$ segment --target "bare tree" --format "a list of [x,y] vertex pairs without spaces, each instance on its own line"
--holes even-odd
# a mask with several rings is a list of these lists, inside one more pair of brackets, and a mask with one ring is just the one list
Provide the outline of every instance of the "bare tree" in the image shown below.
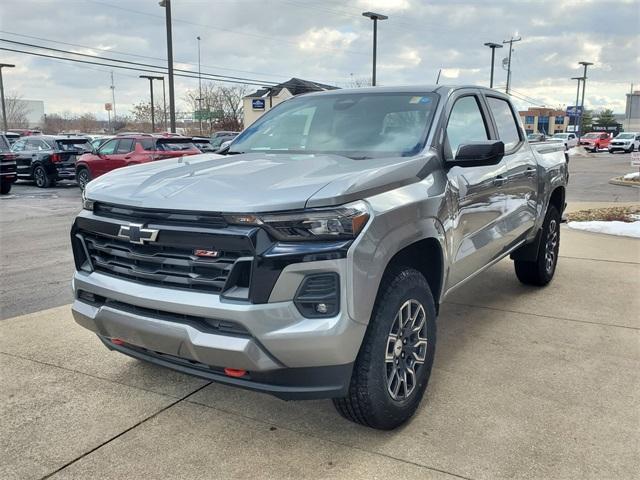
[[356,77],[351,74],[350,80],[346,84],[346,88],[359,88],[372,86],[372,81],[371,77]]
[[[208,135],[215,131],[222,130],[241,130],[243,121],[243,98],[246,94],[248,89],[246,85],[227,86],[223,85],[218,85],[212,82],[206,82],[202,84],[202,96],[200,101],[200,94],[199,89],[189,90],[185,93],[184,98],[185,102],[192,108],[194,112],[201,109],[208,113],[202,121],[203,127],[203,133]],[[193,123],[188,129],[190,134],[194,134],[199,132],[199,120]]]
[[23,101],[22,96],[16,93],[11,93],[5,96],[5,104],[8,128],[28,128],[28,121],[27,116],[30,111],[25,102]]

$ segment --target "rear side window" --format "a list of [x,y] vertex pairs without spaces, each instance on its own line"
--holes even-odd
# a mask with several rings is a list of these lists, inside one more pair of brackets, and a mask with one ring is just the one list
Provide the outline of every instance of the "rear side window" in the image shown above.
[[121,154],[132,152],[134,144],[134,139],[120,139],[116,152],[116,153]]
[[34,151],[49,150],[50,148],[48,144],[47,144],[43,141],[39,139],[28,139],[27,141],[27,145],[26,149],[32,151],[36,150]]
[[483,116],[476,98],[473,96],[466,96],[457,100],[452,109],[449,118],[446,131],[449,148],[451,153],[455,155],[460,145],[472,142],[485,141],[489,140],[489,136]]
[[496,123],[499,137],[503,142],[505,146],[505,151],[508,151],[514,148],[521,140],[515,116],[508,102],[502,99],[491,97],[487,97],[488,103]]
[[4,135],[0,135],[0,151],[8,151],[10,150],[10,146],[8,142],[8,141]]
[[152,139],[143,139],[138,141],[142,148],[147,151],[151,151],[155,150],[154,145],[154,140]]

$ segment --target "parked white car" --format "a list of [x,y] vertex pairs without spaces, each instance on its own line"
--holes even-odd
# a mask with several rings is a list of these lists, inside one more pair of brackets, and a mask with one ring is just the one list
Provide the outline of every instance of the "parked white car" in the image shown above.
[[635,150],[640,150],[640,132],[622,132],[617,135],[614,139],[612,139],[608,147],[609,154],[619,150],[629,153]]
[[552,136],[550,140],[555,141],[561,141],[565,144],[565,149],[567,150],[574,147],[578,145],[578,140],[576,134],[572,133],[557,133]]

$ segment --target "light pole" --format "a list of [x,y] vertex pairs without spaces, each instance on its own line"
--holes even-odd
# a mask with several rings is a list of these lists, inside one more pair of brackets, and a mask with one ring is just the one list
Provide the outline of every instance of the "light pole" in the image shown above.
[[174,83],[173,54],[172,36],[171,17],[171,0],[161,0],[159,3],[160,6],[165,8],[166,29],[167,45],[168,72],[169,90],[169,99],[171,131],[172,133],[176,133],[176,119],[175,106]]
[[578,135],[578,110],[579,104],[578,106],[580,87],[580,82],[584,79],[581,77],[572,77],[571,80],[577,80],[577,88],[574,115],[573,114],[574,128],[574,133],[577,137]]
[[153,88],[153,80],[163,80],[163,77],[152,76],[140,75],[140,78],[148,79],[150,87],[151,109],[151,121],[152,133],[156,132],[155,131],[155,111],[154,107]]
[[509,94],[510,90],[511,76],[511,62],[512,52],[513,48],[512,47],[513,43],[523,40],[522,39],[521,37],[515,38],[511,37],[511,38],[512,39],[503,41],[503,44],[509,43],[508,66],[507,73],[506,94]]
[[198,47],[198,69],[199,91],[199,96],[198,100],[199,100],[198,106],[199,112],[199,125],[200,135],[202,135],[202,94],[201,71],[201,50],[200,45],[201,37],[197,35]]
[[167,112],[166,97],[165,80],[163,75],[162,79],[163,93],[163,128],[165,132],[168,131],[167,126]]
[[3,121],[3,128],[6,133],[8,127],[6,113],[4,90],[2,75],[2,68],[5,67],[9,68],[13,68],[16,66],[13,64],[0,63],[0,94],[2,111]]
[[372,82],[372,86],[376,86],[376,67],[377,45],[377,24],[378,20],[384,20],[388,19],[388,16],[372,12],[364,12],[362,15],[369,18],[373,20],[373,61]]
[[[584,69],[582,78],[583,84],[581,102],[581,112],[579,118],[580,121],[578,125],[581,127],[580,123],[582,119],[584,108],[584,101],[586,88],[587,72],[587,67],[594,64],[591,62],[582,61],[578,64],[583,65]],[[578,140],[580,140],[582,132],[580,130],[580,134],[578,136]]]
[[488,42],[483,44],[491,49],[491,57],[490,84],[490,88],[493,88],[494,71],[495,49],[498,48],[503,48],[503,45],[501,44],[496,43],[492,42]]

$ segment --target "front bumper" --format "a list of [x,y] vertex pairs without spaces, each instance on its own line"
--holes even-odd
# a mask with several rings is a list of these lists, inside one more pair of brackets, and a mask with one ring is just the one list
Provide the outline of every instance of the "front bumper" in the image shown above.
[[[282,272],[275,291],[280,292],[277,301],[260,304],[228,300],[212,294],[144,285],[97,272],[76,272],[73,281],[75,299],[72,309],[76,322],[97,334],[108,347],[134,357],[211,380],[270,393],[283,398],[325,398],[343,396],[348,388],[353,363],[357,355],[366,327],[350,319],[345,305],[336,317],[317,319],[304,318],[291,300],[301,280],[299,263]],[[347,259],[302,263],[309,272],[332,271],[344,275]],[[241,379],[225,376],[224,368],[248,371]],[[120,346],[111,342],[115,338],[125,343]],[[287,290],[291,292],[289,300],[283,292]]]

